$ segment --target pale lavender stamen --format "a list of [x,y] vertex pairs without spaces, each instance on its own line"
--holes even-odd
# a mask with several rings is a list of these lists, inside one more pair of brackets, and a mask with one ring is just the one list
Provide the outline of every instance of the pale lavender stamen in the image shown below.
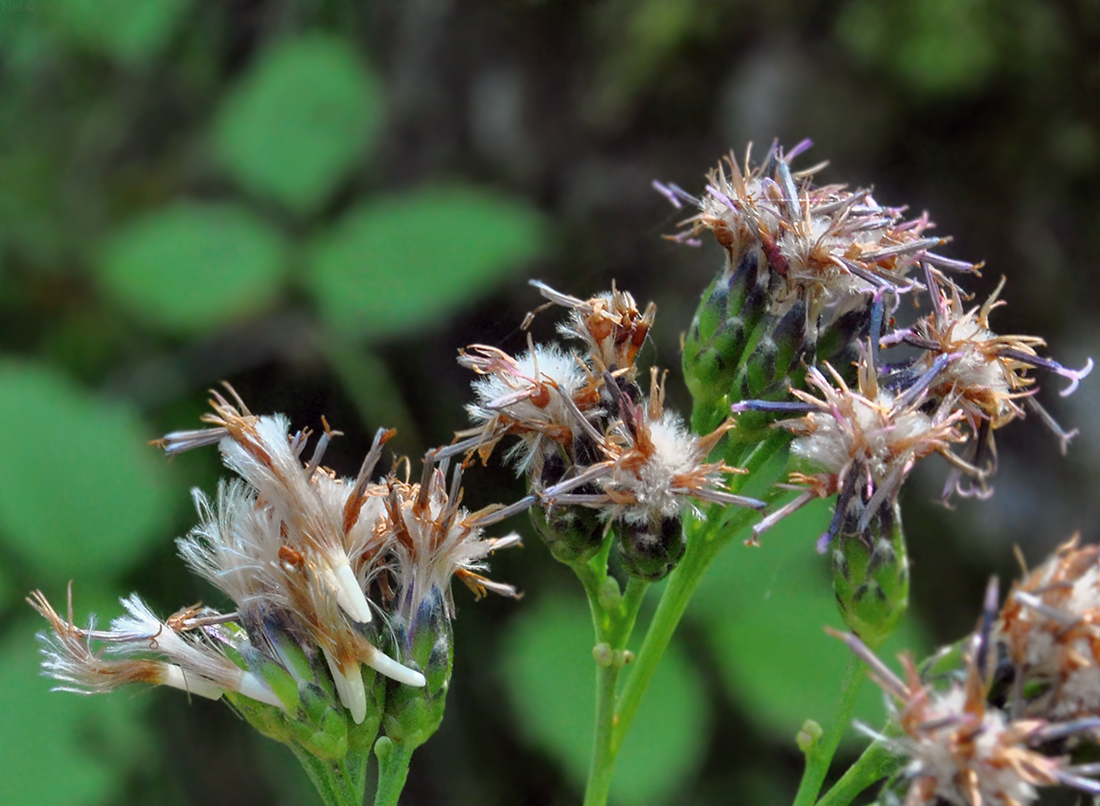
[[785,161],[789,162],[812,147],[813,143],[811,139],[807,138],[801,141],[785,154]]
[[650,184],[660,193],[677,209],[682,209],[684,201],[695,207],[701,206],[700,200],[692,196],[675,184],[671,183],[667,185],[655,180]]

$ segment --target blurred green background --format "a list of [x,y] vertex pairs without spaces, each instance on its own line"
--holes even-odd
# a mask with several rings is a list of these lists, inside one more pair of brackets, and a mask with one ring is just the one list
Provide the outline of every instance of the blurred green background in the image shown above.
[[[306,804],[313,798],[288,751],[257,737],[224,706],[161,691],[128,691],[101,698],[52,693],[38,673],[33,632],[41,626],[21,599],[37,586],[61,606],[67,580],[75,579],[76,613],[114,617],[119,596],[137,588],[162,613],[217,594],[184,572],[171,542],[193,523],[188,488],[213,489],[220,471],[214,449],[167,461],[145,443],[169,430],[196,426],[209,387],[227,378],[256,412],[285,411],[297,426],[317,426],[322,415],[346,434],[325,458],[338,472],[353,474],[377,426],[399,427],[395,450],[415,457],[462,426],[469,379],[453,362],[457,348],[477,341],[521,351],[520,319],[538,303],[529,276],[583,297],[617,284],[660,306],[655,337],[641,361],[676,368],[679,336],[719,259],[715,248],[687,249],[662,240],[679,218],[649,186],[657,178],[699,192],[705,171],[726,151],[810,138],[817,144],[802,164],[831,159],[820,180],[874,186],[879,202],[930,210],[959,257],[987,260],[979,296],[1009,276],[996,328],[1047,336],[1052,355],[1075,367],[1100,350],[1100,5],[1094,0],[713,1],[395,0],[356,3],[253,0],[0,0],[0,548],[0,802],[7,804]],[[826,720],[845,651],[820,628],[836,621],[825,562],[812,551],[824,515],[818,507],[770,534],[759,551],[731,546],[699,595],[646,704],[620,766],[616,803],[771,804],[790,799],[801,767],[792,737],[805,716]],[[414,759],[405,804],[575,804],[587,761],[591,699],[590,631],[578,585],[533,536],[524,549],[494,557],[494,576],[520,585],[523,600],[477,602],[460,590],[455,672],[445,726]],[[1014,575],[1013,544],[1033,562],[1076,529],[1096,540],[1100,441],[1095,378],[1063,401],[1049,382],[1040,399],[1068,426],[1082,429],[1066,460],[1034,420],[1002,431],[996,498],[947,511],[933,505],[945,469],[924,467],[903,494],[914,566],[913,610],[903,640],[923,650],[971,629],[988,574]],[[522,494],[509,472],[491,468],[469,474],[466,502],[475,507]],[[880,721],[878,697],[868,693],[861,718]],[[536,338],[552,335],[551,314],[535,321]],[[683,387],[670,383],[672,402],[686,411]]]

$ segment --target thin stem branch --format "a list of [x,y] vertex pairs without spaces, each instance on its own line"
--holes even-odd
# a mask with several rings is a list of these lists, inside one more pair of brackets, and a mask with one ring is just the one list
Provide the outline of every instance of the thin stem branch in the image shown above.
[[336,762],[322,760],[297,745],[291,744],[290,746],[320,794],[325,806],[362,806],[366,782],[367,754],[349,751],[343,760]]
[[631,577],[628,582],[626,590],[623,595],[623,601],[621,609],[621,617],[617,626],[617,632],[612,643],[614,648],[624,648],[632,633],[639,612],[650,585],[648,581]]
[[397,806],[407,775],[414,748],[407,743],[392,742],[383,737],[376,745],[376,756],[378,760],[378,784],[374,802],[375,806]]
[[[696,530],[689,537],[687,549],[684,556],[670,577],[619,699],[613,742],[616,753],[629,729],[659,663],[694,593],[711,563],[720,551],[758,515],[755,511],[746,509],[728,510],[725,518],[719,522],[713,514],[710,520],[696,523]],[[748,473],[731,480],[730,491],[737,492],[764,467],[789,440],[789,435],[779,433],[760,444],[751,452],[744,466]],[[764,481],[770,486],[774,479]]]
[[806,767],[793,806],[814,806],[842,736],[849,726],[859,693],[866,678],[865,663],[854,655],[849,658],[841,683],[840,691],[831,721],[820,741],[806,751]]
[[596,675],[596,707],[593,749],[584,803],[589,806],[607,803],[617,750],[612,741],[615,719],[617,682],[626,657],[623,651],[629,638],[649,584],[643,580],[630,578],[624,595],[614,596],[610,603],[601,594],[601,589],[608,585],[607,552],[603,552],[586,564],[573,566],[588,595],[597,645],[594,655],[597,664]]
[[[597,668],[596,735],[584,806],[604,806],[608,798],[615,761],[647,688],[689,602],[704,574],[718,552],[758,515],[754,510],[735,509],[696,524],[684,556],[670,577],[637,657],[630,666],[622,693],[615,695],[623,654],[649,583],[631,579],[625,594],[613,612],[605,612],[599,600],[600,586],[606,578],[606,555],[601,555],[584,568],[575,567],[589,597],[597,639],[611,650],[611,664]],[[758,472],[789,440],[789,435],[778,433],[753,448],[745,462],[746,474],[734,477],[729,485],[731,492],[738,492],[748,480],[759,481]],[[763,485],[769,488],[776,479],[763,479]]]
[[[613,752],[617,754],[651,680],[683,614],[705,571],[721,547],[719,541],[700,539],[698,534],[695,539],[690,540],[684,556],[670,578],[648,629],[642,645],[633,663],[619,700],[613,741]],[[747,523],[753,513],[747,511],[743,523]]]
[[615,691],[620,669],[612,662],[605,665],[598,663],[596,677],[596,722],[594,736],[593,753],[585,793],[584,806],[601,806],[607,803],[617,751],[612,745],[615,711]]
[[886,743],[881,740],[875,740],[857,760],[817,803],[817,806],[847,806],[861,793],[877,781],[891,775],[903,765],[904,759],[888,749]]

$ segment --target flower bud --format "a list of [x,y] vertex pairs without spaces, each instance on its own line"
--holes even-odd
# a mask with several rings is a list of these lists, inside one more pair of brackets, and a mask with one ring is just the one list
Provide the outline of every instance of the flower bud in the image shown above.
[[414,687],[395,683],[389,687],[383,719],[383,732],[393,742],[404,745],[410,750],[421,745],[436,732],[442,721],[453,661],[453,635],[449,617],[446,612],[442,593],[435,589],[423,598],[410,623],[400,612],[394,616],[390,626],[404,663],[424,674],[426,686]]
[[[749,338],[765,312],[767,274],[761,275],[758,268],[762,259],[760,251],[752,248],[735,261],[731,254],[727,267],[715,279],[702,297],[683,347],[682,363],[686,382],[695,402],[696,412],[712,411],[713,424],[701,423],[702,430],[710,430],[726,417],[724,400],[734,386]],[[758,288],[761,277],[766,287]]]
[[[566,564],[585,562],[601,550],[607,536],[606,522],[601,521],[598,509],[579,505],[562,505],[533,506],[529,511],[533,526],[550,550],[555,559]],[[570,471],[581,472],[575,464],[568,466],[561,452],[555,450],[547,454],[540,466],[531,468],[531,486],[542,491],[563,480]],[[583,447],[586,443],[579,439],[574,441],[573,452],[581,462],[592,463],[596,460]],[[577,488],[576,493],[598,495],[601,490],[590,484]]]
[[867,646],[876,649],[888,638],[907,609],[909,584],[907,553],[900,517],[900,510],[896,504],[890,508],[884,508],[872,521],[868,529],[861,533],[845,535],[843,526],[833,552],[834,588],[840,613],[847,626],[855,632]]
[[651,581],[659,581],[669,574],[676,566],[686,550],[686,540],[683,533],[681,517],[677,514],[662,517],[658,520],[633,523],[622,520],[616,521],[614,529],[618,538],[624,570],[630,576]]
[[606,525],[600,521],[598,510],[581,506],[557,506],[549,508],[534,506],[529,510],[531,521],[536,531],[546,544],[555,559],[565,564],[584,563],[600,551],[606,536]]

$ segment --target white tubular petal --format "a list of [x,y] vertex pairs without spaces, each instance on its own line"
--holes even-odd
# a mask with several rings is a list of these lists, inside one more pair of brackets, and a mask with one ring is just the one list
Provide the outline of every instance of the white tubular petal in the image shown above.
[[161,684],[182,690],[191,694],[214,700],[220,699],[223,693],[223,689],[207,680],[192,674],[187,674],[181,667],[174,664],[164,664],[164,678]]
[[282,702],[262,679],[250,672],[244,672],[237,688],[239,693],[254,700],[286,710],[286,706]]
[[364,660],[367,665],[389,678],[403,684],[415,687],[422,687],[426,685],[426,680],[422,674],[399,663],[375,648],[369,658]]
[[345,612],[355,621],[361,623],[369,623],[371,619],[371,612],[369,604],[349,564],[346,556],[337,559],[336,563],[324,572],[326,580],[335,591],[338,603]]
[[358,662],[352,661],[352,670],[345,675],[336,660],[327,649],[322,649],[334,681],[341,702],[349,711],[355,723],[360,724],[364,721],[367,710],[367,697]]

